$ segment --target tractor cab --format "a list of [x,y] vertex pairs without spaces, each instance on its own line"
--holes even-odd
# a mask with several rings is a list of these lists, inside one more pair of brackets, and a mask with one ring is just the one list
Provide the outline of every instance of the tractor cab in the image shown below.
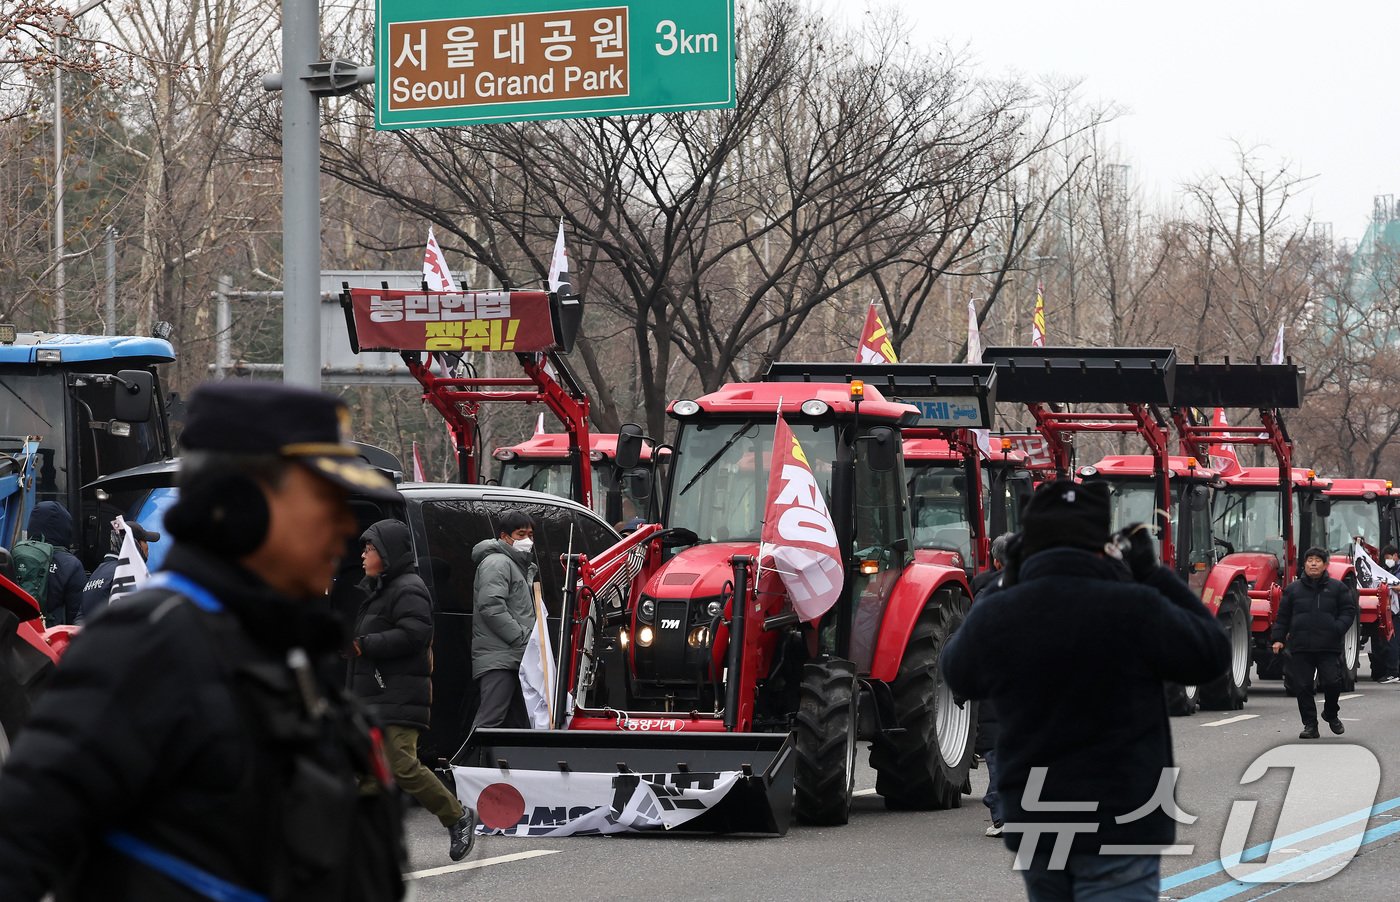
[[[1195,458],[1173,455],[1167,458],[1172,499],[1170,510],[1170,544],[1165,547],[1161,537],[1153,533],[1160,559],[1199,592],[1204,583],[1206,574],[1222,554],[1222,544],[1213,533],[1212,505],[1220,480],[1217,471],[1202,467]],[[1159,483],[1153,458],[1146,455],[1109,456],[1079,471],[1079,477],[1101,479],[1109,483],[1111,528],[1116,531],[1135,523],[1152,524],[1155,520]]]
[[1387,481],[1376,478],[1335,478],[1324,493],[1331,503],[1324,542],[1319,543],[1335,556],[1351,556],[1353,541],[1359,539],[1373,557],[1379,558],[1380,551],[1386,544],[1396,544],[1395,513],[1396,500]]
[[0,325],[0,389],[6,400],[0,406],[0,446],[9,469],[29,475],[16,481],[5,501],[5,522],[0,527],[0,544],[9,545],[19,537],[33,503],[57,500],[74,515],[73,541],[86,565],[91,566],[105,554],[112,512],[83,487],[105,475],[172,457],[172,446],[156,367],[176,359],[171,345],[164,339],[13,332],[13,328]]
[[[923,429],[904,429],[903,447],[913,530],[913,546],[916,556],[948,562],[977,573],[989,565],[980,561],[976,553],[981,537],[988,539],[1019,530],[1020,512],[1033,489],[1033,478],[1023,453],[1012,448],[1010,440],[990,439],[995,449],[990,454],[955,441],[922,435]],[[980,504],[971,495],[967,486],[981,484]],[[969,466],[978,467],[980,479],[969,476]]]
[[[614,434],[592,434],[589,439],[592,479],[591,493],[593,509],[602,517],[619,528],[636,517],[654,521],[656,512],[653,491],[656,466],[670,454],[667,448],[656,449],[652,443],[644,443],[637,467],[626,469],[618,466],[616,456],[618,435]],[[493,455],[498,462],[497,481],[502,486],[534,490],[564,498],[574,499],[578,470],[567,434],[538,432],[526,441],[513,446],[498,448]]]

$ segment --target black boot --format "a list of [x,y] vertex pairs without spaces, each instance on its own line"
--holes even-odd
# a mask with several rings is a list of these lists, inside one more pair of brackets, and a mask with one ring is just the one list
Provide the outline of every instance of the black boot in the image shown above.
[[465,808],[465,812],[461,819],[449,827],[450,843],[449,856],[454,861],[460,861],[469,853],[474,843],[476,823],[475,812],[470,808]]
[[1299,735],[1299,739],[1315,739],[1319,738],[1319,731],[1316,724],[1309,725],[1306,725]]

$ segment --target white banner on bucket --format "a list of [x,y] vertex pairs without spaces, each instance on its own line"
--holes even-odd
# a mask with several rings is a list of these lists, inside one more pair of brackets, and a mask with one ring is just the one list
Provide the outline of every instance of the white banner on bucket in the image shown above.
[[522,837],[548,837],[621,833],[682,826],[719,803],[739,779],[739,772],[679,773],[659,774],[533,771],[453,766],[457,797],[478,812],[479,832]]

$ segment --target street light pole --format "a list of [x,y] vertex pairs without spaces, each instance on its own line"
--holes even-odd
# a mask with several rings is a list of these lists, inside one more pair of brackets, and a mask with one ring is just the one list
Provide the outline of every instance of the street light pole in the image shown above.
[[[54,68],[54,119],[53,123],[55,168],[54,183],[54,273],[55,285],[54,330],[62,334],[66,329],[65,262],[66,250],[64,213],[64,143],[62,75],[62,31],[66,26],[56,22],[54,38],[55,61]],[[106,0],[90,0],[69,16],[67,21],[71,23]]]

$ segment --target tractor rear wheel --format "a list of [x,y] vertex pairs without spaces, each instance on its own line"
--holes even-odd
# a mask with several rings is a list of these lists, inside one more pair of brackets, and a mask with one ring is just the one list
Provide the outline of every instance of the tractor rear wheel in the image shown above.
[[1164,683],[1164,688],[1169,715],[1174,717],[1183,716],[1190,716],[1196,712],[1200,706],[1200,686],[1186,685],[1172,682]]
[[804,666],[800,692],[800,701],[794,727],[796,752],[794,814],[800,822],[815,825],[840,825],[848,822],[853,795],[857,720],[857,700],[855,666],[851,662],[833,658],[824,658]]
[[1250,655],[1252,639],[1248,614],[1248,597],[1241,584],[1235,583],[1229,590],[1218,617],[1225,629],[1231,650],[1229,667],[1220,677],[1201,687],[1201,707],[1206,709],[1231,711],[1243,708],[1248,698]]
[[975,734],[976,708],[970,701],[958,706],[938,667],[938,659],[949,638],[965,617],[965,602],[960,593],[943,593],[938,601],[924,610],[915,624],[892,688],[898,731],[882,732],[872,743],[871,764],[877,771],[877,791],[884,799],[887,808],[898,810],[928,810],[960,807],[963,788],[967,782]]

